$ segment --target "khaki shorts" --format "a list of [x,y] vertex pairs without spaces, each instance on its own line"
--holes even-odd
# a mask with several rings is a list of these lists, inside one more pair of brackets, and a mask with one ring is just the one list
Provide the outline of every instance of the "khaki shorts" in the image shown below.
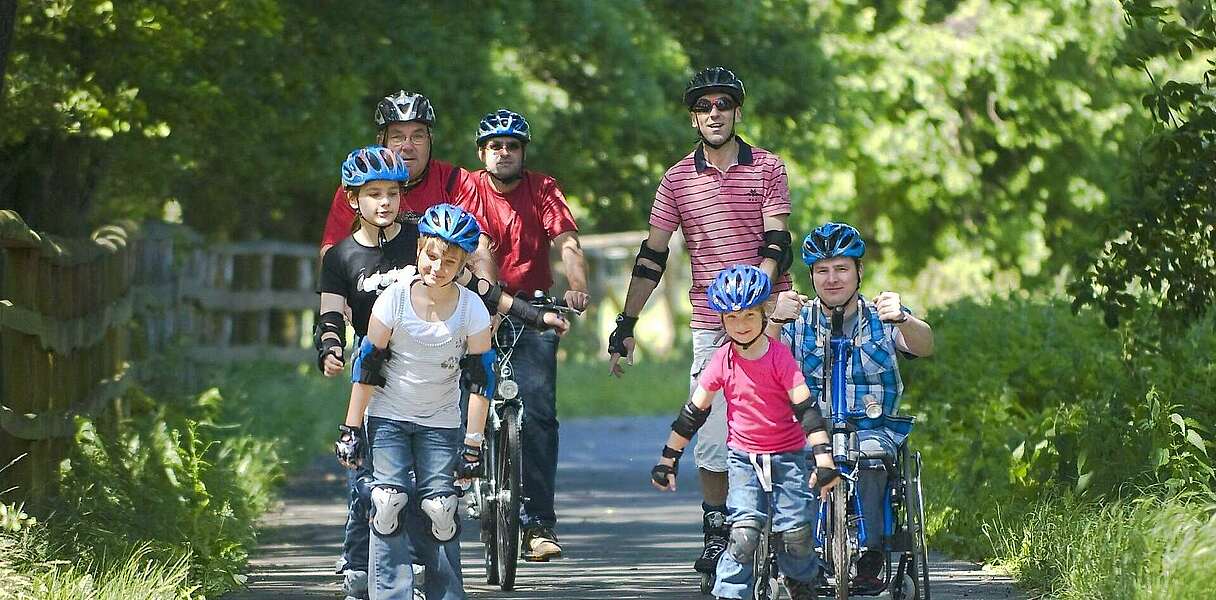
[[[727,464],[728,450],[726,444],[726,402],[720,389],[713,397],[711,412],[707,420],[697,433],[694,454],[695,463],[699,468],[718,473],[726,473],[728,469]],[[693,354],[690,372],[690,397],[697,387],[699,377],[713,355],[727,340],[725,332],[721,330],[692,329]]]

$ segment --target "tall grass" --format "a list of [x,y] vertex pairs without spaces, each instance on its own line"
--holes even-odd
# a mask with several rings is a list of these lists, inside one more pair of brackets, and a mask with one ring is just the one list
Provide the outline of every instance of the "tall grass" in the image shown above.
[[998,562],[1010,570],[1024,584],[1047,597],[1068,600],[1128,599],[1157,600],[1210,599],[1216,587],[1216,505],[1181,496],[1163,499],[1151,494],[1131,500],[1118,500],[1108,503],[1082,502],[1072,497],[1049,497],[1035,504],[1027,514],[1010,523],[998,517],[986,529]]

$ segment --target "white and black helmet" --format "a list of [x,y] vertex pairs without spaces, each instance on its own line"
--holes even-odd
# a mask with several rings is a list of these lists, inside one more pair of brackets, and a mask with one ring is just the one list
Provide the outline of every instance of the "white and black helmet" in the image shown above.
[[435,114],[431,103],[428,98],[422,95],[404,90],[402,90],[383,98],[376,108],[374,119],[378,128],[382,129],[390,123],[416,121],[424,123],[428,126],[433,126],[435,121]]

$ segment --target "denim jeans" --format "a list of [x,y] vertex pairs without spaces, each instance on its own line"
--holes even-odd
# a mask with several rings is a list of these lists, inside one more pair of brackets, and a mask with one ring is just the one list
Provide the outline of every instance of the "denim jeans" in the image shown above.
[[[808,475],[806,452],[795,452],[771,454],[773,533],[782,533],[812,523],[811,500],[812,494],[808,486]],[[728,455],[728,469],[729,487],[727,502],[729,513],[728,522],[733,524],[750,519],[764,521],[769,514],[770,504],[748,453],[731,448]],[[720,554],[713,591],[714,596],[724,598],[748,598],[753,587],[751,557],[745,565],[737,561],[729,550]],[[789,553],[783,543],[777,546],[777,561],[780,572],[787,577],[805,582],[812,582],[818,572],[820,562],[812,549],[806,557],[798,557]],[[762,455],[756,455],[758,462]]]
[[[559,440],[559,425],[556,413],[556,367],[559,336],[553,331],[539,331],[514,323],[523,329],[511,360],[524,409],[522,433],[522,489],[524,500],[521,504],[521,523],[522,527],[554,526],[556,522],[554,502]],[[500,329],[500,335],[506,336],[510,330],[508,325]]]
[[383,536],[372,530],[370,545],[369,593],[372,600],[411,600],[413,590],[412,558],[420,559],[427,572],[424,594],[431,600],[463,600],[467,597],[463,588],[458,537],[441,544],[431,535],[429,523],[413,523],[416,519],[429,520],[418,506],[422,499],[455,494],[454,474],[459,448],[459,430],[455,428],[432,428],[413,423],[368,416],[367,427],[372,457],[373,486],[408,490],[412,488],[410,475],[413,471],[417,493],[410,495],[408,507],[402,511],[400,529],[393,535]]
[[[857,473],[858,481],[856,492],[861,497],[863,514],[867,535],[865,546],[869,549],[880,550],[885,522],[883,506],[883,499],[887,484],[887,473],[879,459],[870,459],[864,461]],[[897,446],[891,433],[884,429],[865,429],[857,431],[858,447],[862,453],[873,456],[882,453],[893,458],[897,456]],[[815,516],[819,511],[819,502],[817,497],[812,497],[812,506]]]
[[370,506],[369,499],[360,489],[369,489],[373,478],[369,452],[365,452],[362,462],[356,469],[347,469],[348,479],[348,511],[343,544],[342,560],[345,565],[338,571],[347,570],[368,571],[368,556],[370,530],[368,520]]

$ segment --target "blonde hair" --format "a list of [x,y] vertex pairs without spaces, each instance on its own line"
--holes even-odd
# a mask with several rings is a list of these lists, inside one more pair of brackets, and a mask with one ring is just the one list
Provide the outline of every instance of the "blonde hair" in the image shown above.
[[423,253],[432,247],[436,247],[444,257],[451,255],[450,253],[456,253],[455,255],[459,260],[462,266],[471,254],[459,246],[448,241],[440,237],[428,235],[420,235],[419,242],[417,246],[419,254]]

